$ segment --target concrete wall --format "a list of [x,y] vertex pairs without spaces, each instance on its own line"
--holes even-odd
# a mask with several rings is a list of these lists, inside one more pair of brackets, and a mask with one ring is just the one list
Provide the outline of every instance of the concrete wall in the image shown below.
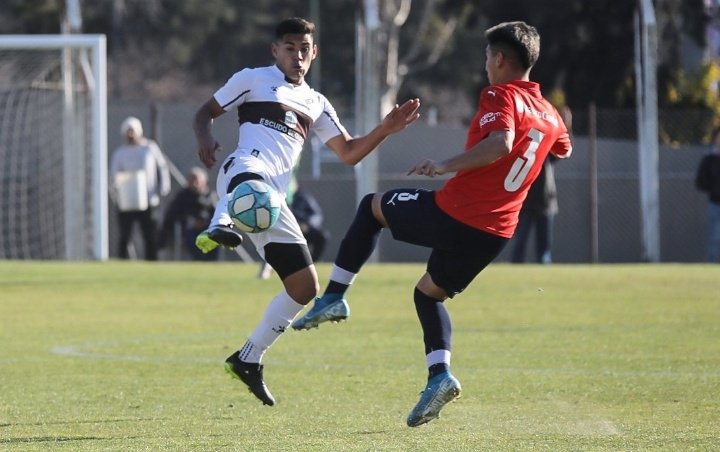
[[[637,172],[638,162],[636,143],[631,140],[601,139],[598,144],[599,182],[599,256],[601,262],[636,262],[642,258]],[[706,148],[696,146],[677,149],[660,147],[660,173],[661,257],[663,261],[690,262],[703,261],[706,232],[705,217],[705,197],[694,189],[695,168]],[[556,219],[553,257],[556,262],[589,262],[591,257],[588,138],[579,135],[574,142],[575,149],[571,160],[557,162],[556,171],[560,210]],[[379,151],[381,190],[400,187],[438,188],[443,181],[415,177],[409,178],[404,175],[407,168],[420,158],[429,157],[440,159],[462,151],[466,129],[442,126],[430,127],[423,124],[415,124],[406,131],[387,140]],[[354,215],[356,202],[353,169],[343,165],[331,155],[323,154],[320,178],[313,177],[313,153],[308,150],[301,163],[299,182],[317,197],[324,209],[326,225],[332,236],[322,260],[332,260],[343,236]],[[200,165],[196,155],[195,142],[191,127],[192,116],[198,105],[162,104],[158,110],[156,133],[162,149],[184,174],[193,165]],[[152,135],[151,113],[147,104],[127,104],[112,102],[109,107],[110,152],[120,144],[119,125],[125,117],[132,114],[143,120],[148,135]],[[379,257],[383,261],[423,261],[428,254],[427,250],[393,241],[386,232],[381,240]],[[228,153],[234,149],[237,138],[236,115],[229,113],[217,119],[214,125],[216,136]],[[111,220],[111,255],[115,255],[115,225]],[[499,260],[508,260],[509,246]],[[210,170],[213,185],[216,170]]]

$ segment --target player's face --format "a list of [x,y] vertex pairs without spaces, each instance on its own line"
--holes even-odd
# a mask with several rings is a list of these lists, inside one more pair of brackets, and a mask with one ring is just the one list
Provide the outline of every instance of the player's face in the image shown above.
[[288,79],[294,83],[301,83],[309,70],[312,60],[317,56],[317,48],[313,41],[312,35],[308,34],[287,34],[282,38],[272,43],[272,52],[278,67],[285,75]]

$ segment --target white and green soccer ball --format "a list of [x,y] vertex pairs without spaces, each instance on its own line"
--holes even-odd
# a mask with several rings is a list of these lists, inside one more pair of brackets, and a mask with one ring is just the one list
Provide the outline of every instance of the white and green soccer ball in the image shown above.
[[231,217],[235,227],[247,233],[256,233],[265,231],[272,227],[279,217],[282,203],[280,195],[268,184],[260,180],[249,180],[241,183],[234,189],[228,203],[228,212]]

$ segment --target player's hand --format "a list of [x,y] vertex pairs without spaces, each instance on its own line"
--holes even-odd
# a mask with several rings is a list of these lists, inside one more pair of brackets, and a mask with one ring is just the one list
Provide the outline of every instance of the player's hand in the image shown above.
[[418,111],[420,104],[418,97],[407,101],[400,106],[396,105],[383,119],[381,125],[389,134],[395,133],[403,129],[419,118],[420,115]]
[[207,168],[212,168],[216,161],[215,153],[221,151],[222,151],[222,147],[217,141],[213,141],[211,145],[203,145],[199,146],[198,150],[198,154],[201,161]]
[[412,174],[422,175],[430,177],[433,177],[437,175],[441,175],[447,172],[445,165],[442,162],[426,159],[418,163],[413,166],[408,170],[407,175],[414,175]]

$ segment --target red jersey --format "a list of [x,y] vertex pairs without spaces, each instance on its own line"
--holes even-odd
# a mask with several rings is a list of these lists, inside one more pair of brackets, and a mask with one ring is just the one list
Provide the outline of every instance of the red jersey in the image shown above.
[[557,110],[541,95],[538,83],[526,81],[513,81],[505,84],[489,86],[481,92],[479,108],[469,128],[465,149],[466,151],[495,131],[514,131],[515,135],[510,153],[485,166],[459,171],[438,190],[435,197],[437,205],[450,216],[465,224],[495,235],[508,238],[512,237],[518,221],[518,215],[529,188],[540,172],[544,160],[549,152],[560,158],[569,157],[572,151],[569,134]]

